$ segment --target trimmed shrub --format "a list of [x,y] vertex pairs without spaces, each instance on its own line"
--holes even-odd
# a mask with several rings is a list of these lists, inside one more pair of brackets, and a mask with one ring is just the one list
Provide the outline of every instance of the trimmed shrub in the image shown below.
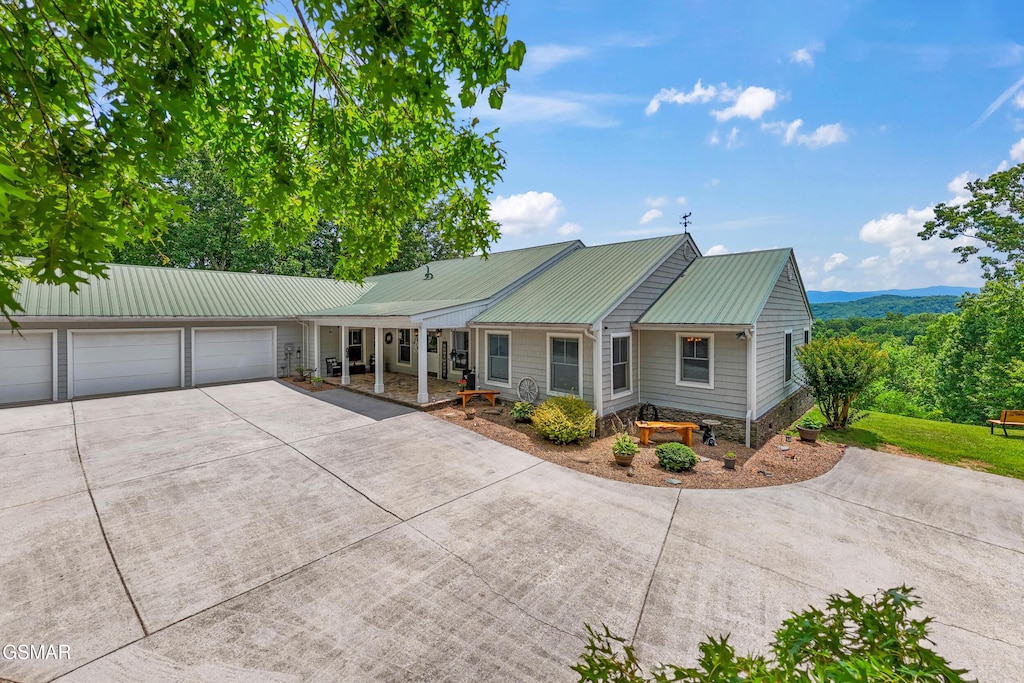
[[614,455],[626,456],[635,455],[639,452],[639,446],[635,443],[630,435],[626,433],[619,433],[616,437],[612,445],[612,451]]
[[513,419],[520,421],[529,421],[532,417],[535,410],[535,406],[529,402],[519,401],[514,404],[510,410],[510,414]]
[[550,397],[534,410],[532,421],[538,432],[547,439],[558,444],[565,444],[578,441],[590,435],[595,427],[595,418],[591,407],[578,396]]
[[655,450],[660,465],[670,472],[690,471],[699,462],[699,458],[691,448],[681,443],[675,442],[671,442],[658,445]]

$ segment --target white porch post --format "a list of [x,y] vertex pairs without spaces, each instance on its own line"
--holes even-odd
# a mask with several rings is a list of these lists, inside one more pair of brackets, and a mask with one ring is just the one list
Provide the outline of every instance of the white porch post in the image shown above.
[[417,370],[418,380],[418,387],[417,402],[421,404],[429,403],[429,398],[427,372],[427,336],[428,332],[425,324],[421,324],[420,329],[420,336],[418,348],[418,366]]
[[347,340],[348,338],[348,328],[345,324],[340,327],[339,344],[339,357],[342,367],[342,372],[341,381],[342,385],[350,385],[350,377]]
[[598,322],[593,348],[594,360],[593,358],[594,388],[594,406],[599,418],[604,416],[603,397],[603,346],[602,342],[603,332],[603,320]]
[[382,327],[378,326],[375,329],[375,376],[374,393],[384,393],[384,365],[383,334]]
[[323,370],[320,366],[321,362],[320,357],[320,326],[319,322],[314,322],[313,327],[313,353],[312,366],[313,374],[323,377]]

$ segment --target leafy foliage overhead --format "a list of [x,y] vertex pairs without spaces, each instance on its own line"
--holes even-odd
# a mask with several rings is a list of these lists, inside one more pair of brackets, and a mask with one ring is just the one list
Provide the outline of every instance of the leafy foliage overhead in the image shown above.
[[44,282],[79,284],[131,238],[147,239],[160,232],[167,216],[184,214],[166,180],[189,151],[204,147],[224,161],[227,180],[253,210],[245,229],[248,238],[266,240],[279,248],[299,243],[322,219],[343,226],[336,276],[359,279],[386,265],[397,253],[400,227],[441,196],[447,207],[437,233],[460,255],[486,249],[498,234],[488,215],[487,197],[505,164],[493,131],[477,131],[478,121],[460,120],[452,93],[468,108],[484,93],[490,107],[501,107],[508,69],[519,69],[526,51],[523,43],[506,38],[507,20],[499,0],[296,0],[286,16],[272,16],[277,6],[257,0],[224,0],[220,2],[101,0],[80,3],[41,0],[5,3],[0,10],[0,98],[0,313],[18,308],[12,294],[24,276]]

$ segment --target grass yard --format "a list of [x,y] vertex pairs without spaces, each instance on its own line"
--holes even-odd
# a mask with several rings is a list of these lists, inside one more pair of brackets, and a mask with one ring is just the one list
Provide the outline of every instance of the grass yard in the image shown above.
[[[1024,430],[1009,430],[1009,439],[997,428],[995,435],[991,435],[987,427],[939,422],[869,411],[866,417],[856,422],[846,432],[823,430],[821,437],[830,441],[879,450],[882,445],[889,444],[909,453],[928,457],[944,462],[987,471],[992,473],[1024,479]],[[820,418],[820,414],[816,408],[812,413]]]

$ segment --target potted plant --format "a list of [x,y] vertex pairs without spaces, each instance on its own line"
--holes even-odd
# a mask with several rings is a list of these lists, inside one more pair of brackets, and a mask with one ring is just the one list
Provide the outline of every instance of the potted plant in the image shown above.
[[516,423],[527,423],[531,421],[534,410],[534,407],[531,403],[523,401],[519,401],[514,404],[510,410],[510,414]]
[[470,408],[465,410],[465,419],[470,420],[474,419],[476,414],[476,410],[474,408]]
[[305,368],[301,365],[295,367],[293,374],[293,379],[300,381],[304,378],[304,372]]
[[323,382],[323,378],[318,375],[314,375],[309,379],[314,388],[320,388]]
[[459,391],[465,391],[467,387],[467,379],[463,378],[462,378],[458,380]]
[[634,442],[632,437],[628,434],[623,432],[618,434],[612,444],[612,450],[616,463],[621,466],[630,466],[635,456],[639,451],[639,446]]
[[725,454],[724,459],[724,465],[725,469],[733,470],[735,469],[736,457],[734,453],[730,451]]
[[821,430],[825,424],[819,419],[809,416],[805,416],[797,423],[796,427],[802,441],[812,442],[816,442]]

